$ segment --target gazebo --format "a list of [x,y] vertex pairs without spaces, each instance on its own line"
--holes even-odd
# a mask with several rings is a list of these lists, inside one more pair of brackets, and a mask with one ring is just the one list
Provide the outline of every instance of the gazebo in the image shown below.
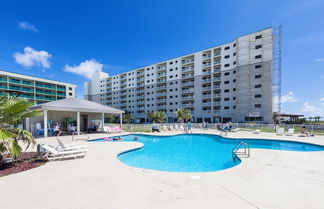
[[[67,98],[60,100],[54,101],[33,106],[31,109],[36,109],[42,111],[43,115],[40,117],[27,118],[26,123],[27,130],[31,130],[31,125],[43,120],[44,137],[48,137],[48,124],[49,118],[61,121],[64,117],[67,118],[69,117],[72,118],[76,117],[76,131],[79,136],[81,128],[82,126],[85,131],[88,128],[89,122],[92,119],[101,120],[101,129],[104,125],[104,120],[105,114],[109,114],[120,115],[120,126],[122,126],[122,115],[124,111],[94,102],[82,99],[76,98]],[[82,123],[80,122],[82,118]]]

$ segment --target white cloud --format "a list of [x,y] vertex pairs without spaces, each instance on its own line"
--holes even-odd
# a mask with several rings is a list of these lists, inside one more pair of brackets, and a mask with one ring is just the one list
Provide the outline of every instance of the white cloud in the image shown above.
[[315,60],[317,61],[315,62],[324,62],[324,58],[319,58]]
[[323,97],[319,99],[321,100],[319,101],[324,101],[324,97]]
[[104,65],[100,63],[93,59],[91,60],[87,60],[83,62],[82,62],[77,66],[73,66],[65,65],[64,67],[64,71],[80,75],[85,77],[89,79],[91,79],[93,73],[98,71],[102,71]]
[[50,68],[50,64],[49,59],[50,57],[51,59],[52,55],[45,51],[39,51],[35,50],[28,46],[24,49],[24,53],[20,53],[18,52],[13,55],[17,63],[22,65],[25,67],[30,67],[35,65],[37,66],[41,66],[44,68]]
[[19,22],[17,26],[19,29],[26,30],[30,30],[34,32],[38,32],[38,30],[34,25],[27,22]]
[[[292,91],[289,91],[287,95],[285,95],[281,96],[281,102],[282,104],[287,103],[293,103],[298,101],[294,96]],[[279,101],[278,102],[278,98],[280,97],[277,96],[273,97],[273,107],[275,112],[277,110],[277,106]]]
[[300,110],[304,113],[309,116],[324,116],[324,109],[316,106],[315,105],[311,105],[309,102],[305,102],[303,105],[302,109]]

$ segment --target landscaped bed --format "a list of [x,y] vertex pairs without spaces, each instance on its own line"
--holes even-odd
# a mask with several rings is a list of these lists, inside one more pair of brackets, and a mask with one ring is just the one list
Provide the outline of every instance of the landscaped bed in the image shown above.
[[12,174],[21,172],[27,170],[35,168],[45,164],[48,161],[37,156],[37,152],[23,152],[18,159],[17,158],[14,162],[0,165],[0,177]]

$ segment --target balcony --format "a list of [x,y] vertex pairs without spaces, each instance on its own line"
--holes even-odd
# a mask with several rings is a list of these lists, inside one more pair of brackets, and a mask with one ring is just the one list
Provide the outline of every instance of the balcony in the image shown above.
[[182,89],[182,93],[194,93],[194,88],[190,88],[188,89]]
[[214,101],[213,104],[216,105],[220,105],[222,103],[219,101]]
[[182,62],[182,66],[183,65],[191,64],[194,63],[194,59],[185,59],[187,60],[182,60],[181,64]]
[[165,90],[167,86],[165,85],[161,85],[163,86],[157,86],[157,88],[155,89],[160,90]]
[[136,109],[139,110],[145,110],[145,106],[137,106]]
[[221,77],[214,77],[214,81],[221,81]]
[[213,113],[219,114],[220,112],[220,110],[218,108],[217,110],[213,110]]
[[137,74],[137,76],[144,76],[144,71],[138,71]]
[[214,97],[218,97],[217,98],[221,97],[221,94],[220,93],[216,93],[215,95],[214,93]]
[[157,109],[166,109],[166,105],[159,105],[158,104]]
[[221,71],[221,69],[217,67],[218,68],[214,68],[214,73],[220,73]]
[[213,85],[213,89],[220,89],[220,85]]
[[34,92],[34,90],[32,89],[25,88],[15,87],[11,87],[13,86],[9,87],[10,90],[19,91],[30,92]]
[[139,95],[137,95],[137,98],[145,98],[145,95],[143,94]]
[[182,99],[183,101],[187,101],[194,100],[194,97],[192,96],[183,96]]
[[187,79],[194,78],[194,74],[188,74],[184,75],[183,73],[182,78],[183,79]]
[[167,68],[165,65],[163,66],[159,66],[157,67],[157,71],[165,71]]
[[206,70],[208,71],[203,71],[202,74],[205,75],[210,75],[211,74],[211,70]]
[[45,97],[41,96],[36,96],[36,99],[39,100],[52,101],[56,101],[56,99],[54,98]]
[[210,67],[211,65],[211,63],[204,63],[202,64],[203,68]]
[[211,58],[211,54],[203,54],[202,57],[202,59],[210,59]]
[[157,80],[158,85],[160,83],[165,83],[166,81],[166,79],[161,79]]
[[211,90],[211,86],[207,86],[202,88],[204,92],[205,91]]
[[137,82],[144,82],[145,80],[145,78],[141,77],[142,78],[137,78]]
[[168,101],[165,99],[157,99],[157,103],[166,103]]
[[203,81],[202,79],[203,83],[210,83],[211,82],[211,78],[207,79],[203,79]]
[[190,108],[194,107],[194,103],[184,103],[186,104],[181,104],[181,106],[186,108]]
[[[54,89],[63,90],[63,88],[56,88],[56,86],[53,86],[44,84],[40,84],[36,83],[35,86],[41,88]],[[65,92],[65,87],[64,90]]]
[[7,79],[5,78],[0,78],[0,82],[7,82]]
[[[36,93],[39,94],[43,94],[52,95],[56,95],[56,93],[54,92],[40,90],[36,90]],[[32,91],[28,90],[31,92],[34,92]]]
[[136,91],[138,94],[141,93],[145,93],[145,90],[144,89],[140,89]]
[[194,81],[190,81],[192,82],[183,82],[182,84],[183,88],[185,86],[193,86],[194,85]]
[[214,60],[214,65],[216,65],[221,64],[221,60]]
[[192,67],[184,67],[182,68],[182,72],[189,72],[194,71],[194,66],[190,66]]
[[203,102],[202,105],[205,106],[211,106],[211,102]]
[[137,104],[145,104],[145,101],[143,100],[139,100],[138,99]]
[[0,89],[7,89],[8,88],[7,85],[0,85]]
[[137,87],[143,87],[144,85],[144,83],[137,83]]
[[157,76],[159,78],[166,77],[168,75],[165,73],[158,73]]
[[206,114],[210,114],[211,112],[211,110],[203,110],[202,112]]
[[204,94],[203,93],[202,98],[211,98],[212,95],[210,94]]
[[156,96],[159,97],[166,97],[167,93],[165,92],[159,92],[161,93],[156,93]]
[[57,90],[60,91],[66,91],[66,88],[64,87],[57,87]]

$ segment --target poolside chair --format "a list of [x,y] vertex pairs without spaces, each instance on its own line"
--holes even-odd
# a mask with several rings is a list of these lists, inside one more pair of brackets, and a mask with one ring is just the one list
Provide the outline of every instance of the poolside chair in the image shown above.
[[55,149],[64,150],[71,150],[80,149],[84,149],[86,150],[87,145],[77,144],[64,144],[61,140],[61,139],[57,137],[56,139],[57,139],[59,146]]
[[289,128],[287,132],[284,134],[287,136],[292,136],[294,133],[294,128]]
[[297,137],[307,137],[307,135],[303,133],[301,133],[297,135],[299,136]]
[[168,130],[166,125],[164,125],[163,128],[164,131],[167,131]]
[[256,134],[258,134],[262,131],[260,129],[256,129],[256,131],[255,129],[253,133]]
[[236,129],[232,129],[231,132],[236,132],[240,131],[240,128],[234,128]]
[[178,131],[179,129],[178,125],[174,125],[174,130]]
[[183,124],[182,126],[181,124],[179,127],[179,130],[184,131],[185,131],[184,128]]
[[284,128],[280,127],[279,129],[278,127],[276,134],[279,135],[283,135],[284,133]]
[[51,146],[46,144],[42,144],[41,146],[46,152],[46,154],[44,156],[50,161],[60,160],[65,159],[69,159],[74,158],[74,159],[78,158],[83,157],[86,155],[87,151],[84,149],[66,150],[58,150]]

